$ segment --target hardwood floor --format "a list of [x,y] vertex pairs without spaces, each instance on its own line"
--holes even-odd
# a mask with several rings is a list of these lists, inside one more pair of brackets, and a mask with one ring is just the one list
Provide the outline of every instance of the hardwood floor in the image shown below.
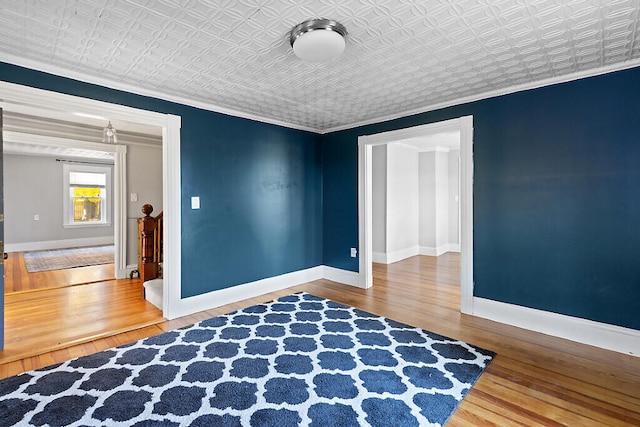
[[165,320],[161,311],[144,299],[141,280],[114,280],[114,264],[110,264],[31,273],[26,270],[22,252],[9,253],[5,265],[5,348],[0,353],[0,364],[40,354],[151,325]]
[[0,351],[0,363],[21,359],[30,356],[59,349],[151,325],[165,320],[161,311],[144,299],[142,285],[139,279],[121,279],[88,284],[21,293],[14,293],[5,296],[5,349]]
[[365,290],[324,280],[316,281],[170,321],[59,350],[6,363],[0,365],[0,378],[6,377],[123,344],[183,326],[240,308],[267,301],[295,292],[304,291],[343,303],[495,351],[497,355],[449,421],[448,426],[562,426],[640,426],[640,358],[620,354],[461,314],[459,310],[459,257],[455,254],[446,254],[438,258],[416,257],[389,265],[374,264],[374,287]]
[[17,292],[25,292],[43,289],[48,289],[80,284],[109,280],[115,278],[114,264],[109,264],[76,268],[61,270],[47,271],[32,273],[27,272],[24,261],[23,252],[10,252],[5,263],[5,295]]

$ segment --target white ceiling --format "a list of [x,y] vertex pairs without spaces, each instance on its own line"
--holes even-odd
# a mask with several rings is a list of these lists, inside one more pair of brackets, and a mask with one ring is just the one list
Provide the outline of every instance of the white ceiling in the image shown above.
[[[298,1],[294,0],[2,0],[0,7],[0,60],[141,94],[156,96],[200,107],[301,129],[323,132],[369,123],[549,82],[640,65],[640,0],[365,0],[342,2],[335,0]],[[346,51],[340,58],[328,64],[314,65],[297,60],[286,40],[287,32],[296,24],[314,16],[338,20],[349,30]]]

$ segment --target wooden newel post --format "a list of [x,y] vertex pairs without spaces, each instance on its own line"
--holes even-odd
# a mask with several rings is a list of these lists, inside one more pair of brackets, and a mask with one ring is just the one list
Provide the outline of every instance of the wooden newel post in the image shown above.
[[156,219],[150,215],[153,211],[153,207],[149,203],[142,206],[142,213],[146,216],[138,219],[138,233],[139,237],[138,246],[138,260],[140,277],[143,282],[149,280],[157,278],[158,274],[158,265],[154,257],[154,242],[156,226]]

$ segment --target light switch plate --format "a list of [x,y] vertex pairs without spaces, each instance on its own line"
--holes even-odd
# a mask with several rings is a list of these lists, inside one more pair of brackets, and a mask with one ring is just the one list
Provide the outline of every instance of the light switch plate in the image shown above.
[[199,196],[194,196],[192,197],[191,198],[191,208],[194,209],[200,209],[200,200]]

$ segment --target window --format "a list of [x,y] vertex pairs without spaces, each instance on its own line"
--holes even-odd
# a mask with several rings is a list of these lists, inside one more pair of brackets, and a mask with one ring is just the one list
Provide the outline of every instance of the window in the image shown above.
[[63,164],[64,182],[64,209],[65,227],[101,225],[110,225],[111,199],[111,166],[95,166],[85,165]]

